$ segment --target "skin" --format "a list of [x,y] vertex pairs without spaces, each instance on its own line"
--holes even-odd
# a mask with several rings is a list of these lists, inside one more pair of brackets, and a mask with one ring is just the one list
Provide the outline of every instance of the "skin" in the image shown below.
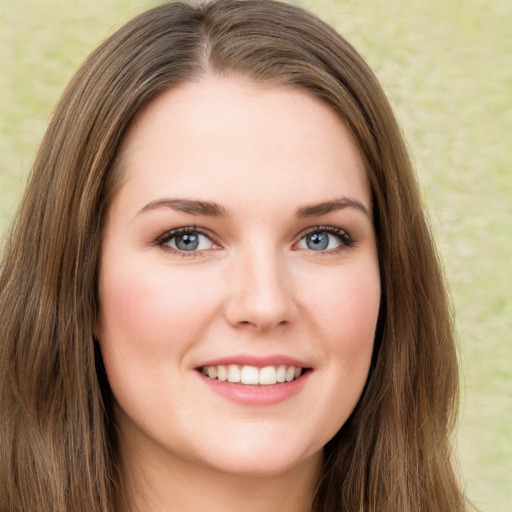
[[[376,245],[371,216],[371,195],[361,158],[347,128],[327,106],[300,90],[286,87],[268,87],[236,77],[210,77],[164,92],[139,114],[122,145],[123,182],[107,213],[100,264],[100,317],[96,330],[110,384],[116,399],[116,419],[119,426],[123,478],[127,488],[128,500],[136,510],[181,511],[214,510],[295,511],[308,510],[322,461],[322,447],[339,430],[357,404],[368,374],[380,299],[380,283]],[[212,391],[196,368],[206,361],[231,356],[273,356],[277,354],[298,358],[312,368],[300,392],[274,405],[239,404]],[[185,227],[203,230],[197,251],[179,252],[169,231]],[[212,211],[182,211],[182,203],[161,203],[166,198],[217,203],[222,215],[210,215]],[[309,248],[307,230],[326,235],[330,245],[323,251]],[[319,203],[330,203],[322,208],[304,209]],[[324,233],[333,227],[342,233]]]

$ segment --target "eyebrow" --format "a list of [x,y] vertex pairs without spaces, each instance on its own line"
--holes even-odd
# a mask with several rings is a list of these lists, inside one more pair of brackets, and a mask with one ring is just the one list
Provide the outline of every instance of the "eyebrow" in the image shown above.
[[363,203],[353,198],[345,197],[341,198],[312,205],[307,205],[302,207],[297,210],[296,217],[300,219],[312,217],[318,217],[324,215],[346,208],[354,208],[362,212],[372,220],[372,214]]
[[[224,217],[229,215],[228,210],[221,205],[215,202],[186,199],[180,198],[163,198],[152,201],[143,207],[136,215],[161,207],[166,207],[176,211],[194,215],[198,215],[217,217]],[[354,208],[362,212],[371,219],[372,215],[363,203],[353,198],[343,197],[337,199],[316,204],[308,205],[299,208],[296,213],[296,217],[300,219],[325,215],[346,208]]]
[[163,198],[150,202],[139,211],[137,215],[163,206],[177,211],[193,215],[200,215],[218,217],[227,216],[228,212],[224,207],[217,203],[208,201],[193,200],[187,199]]

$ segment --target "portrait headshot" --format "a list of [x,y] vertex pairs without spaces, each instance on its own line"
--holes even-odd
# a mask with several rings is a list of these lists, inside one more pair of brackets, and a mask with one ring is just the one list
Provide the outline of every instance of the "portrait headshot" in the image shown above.
[[0,230],[0,512],[414,512],[512,512],[512,352],[511,121],[512,117],[511,6],[498,0],[479,2],[308,0],[204,0],[6,1],[2,7],[4,69],[1,106]]

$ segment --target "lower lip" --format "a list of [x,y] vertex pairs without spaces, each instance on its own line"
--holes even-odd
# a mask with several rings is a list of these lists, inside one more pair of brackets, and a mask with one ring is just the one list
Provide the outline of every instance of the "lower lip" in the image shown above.
[[297,379],[290,382],[281,383],[273,385],[246,385],[238,383],[231,383],[227,381],[222,382],[218,380],[207,377],[198,372],[198,375],[209,388],[217,394],[239,404],[256,406],[275,405],[285,401],[298,394],[303,388],[309,379],[311,371],[307,371]]

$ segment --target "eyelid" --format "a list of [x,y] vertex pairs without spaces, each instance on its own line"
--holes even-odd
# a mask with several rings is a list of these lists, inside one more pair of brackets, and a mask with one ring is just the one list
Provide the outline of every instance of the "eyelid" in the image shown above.
[[220,248],[221,244],[216,239],[217,237],[209,230],[193,225],[195,226],[185,226],[169,230],[155,239],[154,245],[158,246],[165,250],[179,255],[185,257],[190,257],[201,256],[206,251],[211,249],[203,249],[189,252],[180,250],[166,245],[167,242],[173,238],[186,234],[195,233],[202,235],[208,238],[212,244]]
[[[212,249],[203,249],[188,252],[171,247],[165,244],[173,238],[184,234],[195,233],[206,236],[217,249],[222,247],[216,235],[207,229],[194,225],[192,226],[185,226],[169,230],[155,239],[154,245],[158,246],[167,251],[186,257],[202,256],[204,252]],[[302,250],[297,247],[298,243],[311,233],[320,232],[327,233],[338,238],[340,242],[340,246],[330,250],[316,251],[320,254],[332,254],[354,246],[357,240],[352,237],[348,231],[342,228],[330,225],[319,225],[309,227],[297,235],[297,240],[293,245],[293,250]]]
[[347,230],[335,226],[327,225],[320,225],[307,228],[298,235],[298,239],[294,246],[295,246],[307,236],[310,234],[317,232],[322,232],[330,234],[337,237],[341,243],[340,247],[334,249],[322,251],[318,251],[319,254],[328,254],[337,252],[347,248],[351,248],[356,244],[357,240],[353,237],[350,234]]

